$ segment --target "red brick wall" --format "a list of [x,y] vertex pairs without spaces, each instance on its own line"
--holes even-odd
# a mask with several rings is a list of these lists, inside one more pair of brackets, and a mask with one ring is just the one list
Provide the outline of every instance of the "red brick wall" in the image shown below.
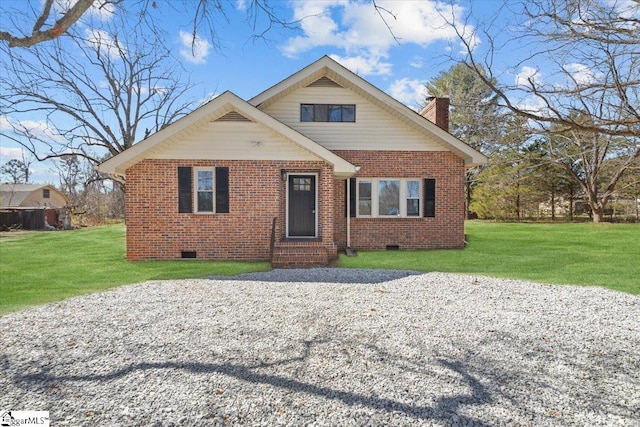
[[[318,192],[321,198],[318,208],[318,233],[331,256],[335,256],[336,246],[333,241],[334,231],[334,185],[332,167],[323,162],[301,161],[291,162],[275,161],[145,160],[127,170],[126,212],[127,234],[127,258],[131,260],[172,259],[181,258],[181,251],[196,251],[198,259],[223,259],[268,260],[272,219],[278,217],[276,229],[278,238],[284,238],[286,203],[285,192],[286,182],[281,179],[281,171],[318,173]],[[203,167],[229,167],[230,213],[220,214],[178,213],[178,194],[177,171],[178,166]]]
[[449,108],[450,102],[449,98],[433,98],[420,112],[421,115],[442,129],[448,132],[449,130]]
[[[351,230],[351,247],[355,249],[385,249],[387,245],[397,245],[402,249],[439,248],[462,248],[464,244],[464,179],[465,173],[463,160],[451,152],[363,151],[335,151],[335,153],[355,165],[361,167],[356,177],[369,178],[436,178],[436,212],[433,218],[350,218]],[[335,181],[335,205],[337,216],[335,228],[335,240],[340,249],[346,247],[345,181]]]

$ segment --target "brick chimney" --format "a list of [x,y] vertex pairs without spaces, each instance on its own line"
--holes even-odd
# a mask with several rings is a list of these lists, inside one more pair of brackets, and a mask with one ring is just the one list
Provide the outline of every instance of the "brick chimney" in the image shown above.
[[428,104],[418,113],[442,129],[448,132],[449,130],[449,106],[450,102],[449,98],[439,97],[430,97]]

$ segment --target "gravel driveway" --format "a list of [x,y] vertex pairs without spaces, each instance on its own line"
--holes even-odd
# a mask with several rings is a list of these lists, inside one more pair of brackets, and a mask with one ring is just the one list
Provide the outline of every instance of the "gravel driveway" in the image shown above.
[[0,318],[0,409],[50,411],[52,426],[207,425],[403,425],[603,425],[638,425],[640,421],[640,297],[596,288],[542,285],[516,281],[436,273],[417,275],[407,272],[325,269],[277,271],[225,280],[152,281],[10,314]]

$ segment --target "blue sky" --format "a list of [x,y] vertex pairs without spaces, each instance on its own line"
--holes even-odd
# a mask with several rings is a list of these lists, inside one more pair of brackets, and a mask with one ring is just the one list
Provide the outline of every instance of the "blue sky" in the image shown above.
[[[452,63],[448,55],[460,47],[454,34],[439,14],[451,15],[451,5],[426,0],[420,1],[378,1],[378,5],[393,12],[397,19],[383,13],[400,43],[396,42],[371,3],[351,2],[341,0],[311,1],[275,2],[284,21],[300,20],[300,31],[296,31],[276,28],[266,34],[266,40],[251,40],[252,28],[244,22],[245,1],[236,1],[236,12],[230,16],[230,24],[221,24],[220,49],[213,48],[204,31],[201,35],[203,39],[193,55],[190,48],[191,38],[187,28],[180,26],[177,20],[173,24],[176,50],[181,53],[186,65],[202,88],[209,91],[229,90],[246,99],[255,95],[324,55],[329,55],[361,76],[406,104],[415,108],[425,96],[421,86],[441,70],[446,70]],[[497,3],[487,0],[483,2],[485,14]],[[465,11],[464,6],[457,5],[453,9],[460,17]]]
[[[207,31],[200,31],[192,52],[191,28],[193,13],[178,13],[168,0],[156,0],[147,13],[166,31],[168,45],[172,46],[175,56],[181,59],[195,86],[190,95],[195,99],[203,100],[228,89],[245,99],[249,99],[324,55],[328,55],[411,108],[418,108],[425,96],[424,83],[450,68],[457,59],[462,59],[460,41],[442,16],[455,20],[458,26],[471,32],[480,21],[492,19],[504,2],[500,0],[472,0],[457,2],[426,0],[377,0],[378,5],[394,14],[396,18],[381,11],[399,43],[395,40],[381,17],[369,1],[345,0],[271,0],[277,14],[283,21],[299,21],[298,31],[275,27],[265,35],[265,39],[252,40],[252,35],[265,28],[264,20],[258,21],[256,31],[246,20],[249,0],[228,0],[227,20],[221,19],[215,23],[219,35],[217,47]],[[509,84],[526,82],[525,77],[533,75],[540,63],[508,69],[507,63],[513,64],[515,51],[506,51],[496,58],[496,69]],[[19,156],[20,150],[16,144],[6,140],[0,140],[0,164]],[[57,179],[51,174],[51,167],[45,164],[33,164],[34,181],[57,183]],[[518,19],[504,9],[498,24],[507,27]],[[23,0],[2,0],[5,6],[22,7],[26,4]],[[571,64],[586,79],[590,79],[589,70],[580,69],[580,64]],[[487,45],[480,35],[471,42],[480,49]],[[460,21],[473,7],[473,18],[467,22]],[[104,14],[103,19],[109,19],[108,8],[94,14]],[[602,0],[627,4],[632,0]],[[32,4],[37,10],[40,0],[32,0]],[[0,128],[7,118],[0,116]],[[35,124],[41,119],[32,117]]]
[[[440,15],[451,16],[452,11],[461,16],[466,10],[464,5],[451,6],[445,2],[436,2],[429,0],[378,0],[377,4],[395,14],[396,19],[382,11],[383,16],[391,27],[393,36],[371,3],[360,1],[336,0],[272,1],[276,12],[283,21],[299,21],[298,31],[275,26],[261,39],[254,40],[252,36],[267,27],[264,19],[258,21],[256,31],[247,20],[248,0],[230,0],[227,9],[228,22],[222,18],[215,22],[219,37],[214,43],[205,27],[200,31],[193,50],[191,31],[193,12],[178,12],[170,0],[155,0],[156,7],[147,9],[152,19],[164,29],[167,35],[166,43],[173,48],[174,55],[180,59],[195,86],[191,93],[192,98],[203,100],[228,89],[245,99],[251,98],[324,55],[328,55],[410,107],[417,108],[424,98],[423,84],[442,70],[448,69],[453,63],[448,57],[449,53],[459,48],[455,35]],[[57,185],[57,179],[52,173],[52,167],[47,162],[33,165],[32,181],[48,181]],[[0,165],[12,158],[21,158],[19,145],[6,139],[0,141]],[[4,6],[28,10],[26,1],[21,0],[3,0]],[[49,131],[40,117],[32,117],[33,126],[45,133]],[[109,19],[109,8],[93,12],[94,17]],[[487,0],[482,2],[486,14],[497,3]],[[40,0],[32,0],[31,5],[37,12],[41,6]],[[0,127],[5,120],[12,118],[0,117]],[[8,25],[5,16],[2,28]]]

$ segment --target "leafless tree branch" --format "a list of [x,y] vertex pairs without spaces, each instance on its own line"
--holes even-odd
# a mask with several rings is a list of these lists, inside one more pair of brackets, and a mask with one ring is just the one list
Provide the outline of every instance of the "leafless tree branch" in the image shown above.
[[54,1],[52,0],[46,0],[41,13],[37,18],[30,35],[22,36],[16,35],[6,31],[0,31],[0,41],[7,41],[9,47],[30,47],[41,42],[51,40],[58,37],[67,31],[71,25],[78,21],[83,14],[93,5],[95,0],[78,0],[49,28],[44,30],[42,29],[49,17]]
[[[504,2],[511,16],[521,16],[521,20],[507,27],[497,25],[501,21],[496,18],[487,24],[479,22],[469,35],[472,13],[464,19],[465,26],[450,22],[464,51],[464,62],[495,93],[502,107],[529,121],[533,131],[546,137],[552,161],[570,173],[583,188],[596,221],[601,218],[604,207],[613,195],[617,184],[627,171],[637,167],[640,153],[640,8],[621,10],[595,0],[569,0],[562,2],[551,0],[529,0],[520,2]],[[494,61],[498,52],[522,53],[505,72],[499,73]],[[505,76],[514,79],[515,84],[505,80]]]
[[117,19],[98,31],[70,31],[67,38],[54,40],[45,46],[36,45],[23,55],[2,55],[2,67],[5,72],[0,75],[0,83],[5,90],[0,95],[0,114],[7,117],[12,129],[2,131],[2,136],[20,144],[40,161],[72,154],[84,157],[94,164],[99,163],[105,155],[112,156],[122,152],[144,137],[145,130],[156,131],[185,114],[193,108],[193,103],[186,100],[185,95],[191,86],[188,79],[180,77],[184,72],[159,41],[155,42],[138,28],[129,28],[125,22]]
[[390,10],[378,5],[375,0],[371,0],[375,10],[385,25],[396,43],[400,46],[400,38],[396,36],[387,20],[386,21],[385,15],[390,16],[393,20],[397,20],[397,15]]

